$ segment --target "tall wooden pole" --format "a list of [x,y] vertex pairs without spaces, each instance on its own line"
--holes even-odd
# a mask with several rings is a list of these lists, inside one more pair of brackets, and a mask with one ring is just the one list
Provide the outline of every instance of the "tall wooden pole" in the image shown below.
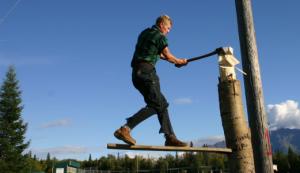
[[224,54],[219,54],[219,70],[220,74],[218,87],[220,108],[221,118],[225,136],[226,146],[232,149],[232,152],[229,156],[229,163],[230,173],[255,173],[254,163],[253,152],[251,141],[251,134],[248,126],[244,116],[244,111],[242,101],[242,97],[240,83],[236,78],[235,69],[235,65],[239,63],[233,55],[233,51],[230,47]]
[[246,96],[248,116],[252,137],[252,142],[254,154],[255,168],[257,173],[273,173],[272,151],[271,148],[266,113],[264,105],[264,101],[262,85],[260,74],[260,70],[258,61],[258,57],[253,19],[251,3],[251,0],[235,0],[237,15],[239,35],[240,45],[242,57],[243,70],[248,74],[244,77],[244,81]]
[[219,92],[220,110],[224,132],[225,136],[226,146],[232,149],[232,152],[229,156],[229,163],[230,173],[255,173],[254,160],[253,155],[253,151],[251,141],[251,134],[244,116],[242,100],[242,96],[240,84],[240,80],[229,80],[227,81],[223,81],[219,83],[218,88]]

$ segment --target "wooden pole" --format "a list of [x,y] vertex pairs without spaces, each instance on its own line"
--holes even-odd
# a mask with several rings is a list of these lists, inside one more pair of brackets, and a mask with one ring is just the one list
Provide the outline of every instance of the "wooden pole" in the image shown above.
[[240,83],[236,78],[235,69],[235,65],[240,62],[233,56],[233,48],[227,48],[225,54],[219,54],[219,69],[220,73],[218,89],[219,95],[219,99],[221,118],[225,136],[226,143],[227,147],[231,148],[232,152],[229,156],[229,167],[231,173],[255,173],[252,144],[251,143],[251,134],[245,119],[242,101],[242,97]]
[[255,173],[253,154],[251,140],[251,134],[244,117],[242,101],[241,96],[241,91],[240,82],[237,80],[230,80],[232,81],[220,82],[218,86],[219,93],[220,109],[224,131],[226,143],[227,147],[231,148],[232,152],[229,156],[229,165],[231,173]]
[[255,34],[252,11],[251,4],[251,0],[235,0],[237,15],[239,35],[240,44],[242,59],[243,69],[247,74],[247,76],[244,76],[244,81],[246,97],[247,105],[248,117],[251,131],[252,135],[252,145],[255,146],[254,150],[254,154],[255,168],[257,173],[273,173],[272,151],[271,149],[267,119],[266,112],[264,106],[264,102],[262,84],[260,74],[260,70],[258,61],[258,57]]

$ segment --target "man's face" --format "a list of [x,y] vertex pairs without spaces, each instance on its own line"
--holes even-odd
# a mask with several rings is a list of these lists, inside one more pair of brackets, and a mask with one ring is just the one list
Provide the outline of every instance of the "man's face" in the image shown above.
[[163,22],[159,24],[161,25],[159,27],[161,32],[165,35],[166,35],[170,32],[171,28],[171,26],[170,22],[164,22],[166,23]]

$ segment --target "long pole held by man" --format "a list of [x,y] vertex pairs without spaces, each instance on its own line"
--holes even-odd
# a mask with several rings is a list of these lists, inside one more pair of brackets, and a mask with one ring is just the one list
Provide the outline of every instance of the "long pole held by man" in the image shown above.
[[254,155],[255,169],[257,173],[273,173],[272,151],[270,142],[269,133],[268,129],[266,112],[264,106],[264,100],[263,95],[262,84],[260,76],[260,70],[258,61],[258,57],[255,34],[252,12],[251,4],[251,0],[235,0],[237,15],[239,35],[242,58],[243,70],[248,74],[244,78],[247,106],[248,116],[252,137],[252,142]]

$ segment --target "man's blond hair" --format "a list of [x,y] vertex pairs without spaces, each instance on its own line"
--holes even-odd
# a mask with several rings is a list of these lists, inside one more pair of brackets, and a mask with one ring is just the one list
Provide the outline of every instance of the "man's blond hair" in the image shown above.
[[159,16],[156,20],[156,24],[158,27],[160,23],[167,24],[167,22],[171,24],[169,25],[172,25],[172,21],[170,17],[167,15],[163,15]]

